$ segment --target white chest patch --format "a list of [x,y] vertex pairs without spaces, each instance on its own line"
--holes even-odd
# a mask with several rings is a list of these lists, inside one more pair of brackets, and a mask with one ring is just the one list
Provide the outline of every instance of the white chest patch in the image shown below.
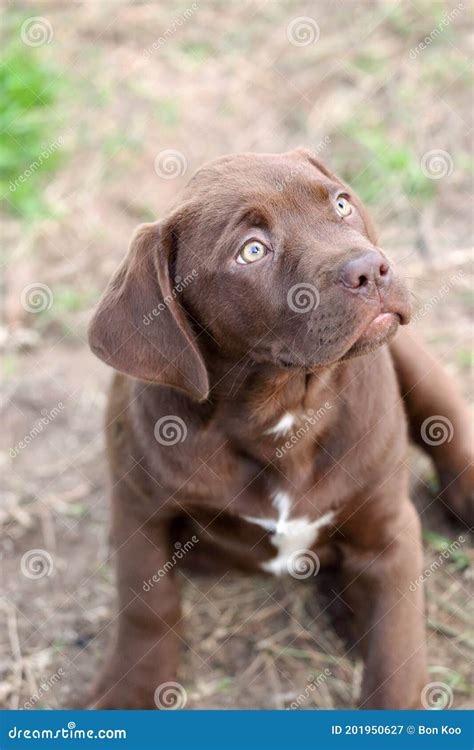
[[277,492],[274,497],[273,504],[278,511],[278,519],[267,519],[249,516],[243,516],[247,521],[258,525],[268,531],[273,532],[271,540],[277,550],[276,556],[261,566],[263,570],[279,575],[289,572],[289,560],[298,552],[303,552],[311,548],[317,539],[320,529],[331,522],[335,514],[331,511],[314,521],[310,521],[306,516],[290,520],[291,498],[287,492]]
[[265,434],[273,434],[277,437],[288,434],[287,433],[291,430],[294,425],[296,421],[296,416],[290,413],[291,412],[286,412],[274,426],[268,430],[267,430]]

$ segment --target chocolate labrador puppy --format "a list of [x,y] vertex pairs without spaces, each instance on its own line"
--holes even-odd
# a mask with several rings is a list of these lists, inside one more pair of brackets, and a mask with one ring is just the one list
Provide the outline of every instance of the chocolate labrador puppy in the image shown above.
[[[107,426],[120,611],[115,649],[94,692],[93,706],[104,709],[155,708],[154,690],[177,677],[181,622],[176,551],[188,567],[220,572],[234,566],[249,571],[312,576],[324,562],[340,566],[346,598],[355,614],[365,665],[360,703],[363,708],[400,709],[418,708],[426,676],[422,590],[413,584],[421,573],[420,522],[408,495],[407,428],[435,460],[441,484],[441,498],[457,517],[467,521],[472,473],[467,414],[456,389],[437,363],[400,328],[410,321],[410,295],[378,244],[373,226],[357,196],[308,151],[298,150],[285,154],[244,154],[222,157],[200,169],[188,185],[177,208],[164,220],[139,227],[125,260],[100,301],[89,330],[92,352],[117,370],[110,396]],[[449,427],[449,440],[429,439],[437,419]]]

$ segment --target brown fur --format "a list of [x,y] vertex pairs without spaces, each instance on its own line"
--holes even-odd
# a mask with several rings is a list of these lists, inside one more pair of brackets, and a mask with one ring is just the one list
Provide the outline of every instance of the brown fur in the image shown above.
[[[252,572],[276,553],[269,534],[242,516],[275,517],[271,494],[286,490],[293,500],[291,517],[319,518],[330,510],[336,512],[332,525],[323,529],[314,548],[322,561],[338,562],[345,581],[346,594],[356,615],[365,664],[360,705],[365,708],[416,708],[426,679],[422,591],[409,585],[419,576],[422,562],[419,521],[409,497],[406,462],[407,424],[399,387],[405,395],[412,430],[416,438],[425,417],[439,414],[451,419],[455,427],[453,441],[431,451],[444,485],[444,500],[461,519],[469,517],[469,441],[463,403],[441,367],[403,332],[386,345],[410,315],[409,294],[378,246],[369,218],[357,197],[306,150],[282,155],[238,155],[222,158],[202,168],[189,184],[178,207],[163,221],[139,228],[129,254],[100,302],[89,331],[92,351],[122,373],[115,376],[107,416],[107,440],[112,484],[113,536],[117,551],[120,618],[116,645],[94,693],[94,705],[101,708],[154,708],[154,688],[177,677],[181,624],[178,577],[173,568],[145,593],[142,585],[171,559],[175,542],[196,536],[199,541],[186,557],[188,567],[206,564],[215,571],[233,565]],[[290,449],[278,455],[277,448],[288,438],[267,433],[287,411],[305,418],[311,410],[318,415]],[[318,289],[319,305],[305,313],[292,311],[286,297],[295,284],[309,283]],[[156,421],[171,414],[187,427],[184,441],[165,446],[154,437]],[[267,257],[247,266],[235,262],[238,249],[252,237],[272,247]],[[333,205],[340,192],[350,198],[353,214],[341,219]],[[193,280],[178,293],[172,292],[175,282],[193,275]],[[385,312],[388,324],[381,328],[372,322]]]

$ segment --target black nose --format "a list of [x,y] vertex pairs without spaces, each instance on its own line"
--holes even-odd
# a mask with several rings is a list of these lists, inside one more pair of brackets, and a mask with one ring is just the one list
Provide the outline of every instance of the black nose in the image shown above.
[[348,261],[341,267],[340,279],[343,285],[351,289],[358,291],[366,291],[375,284],[377,286],[381,286],[385,284],[389,281],[391,272],[389,264],[383,256],[376,252],[370,251],[354,259]]

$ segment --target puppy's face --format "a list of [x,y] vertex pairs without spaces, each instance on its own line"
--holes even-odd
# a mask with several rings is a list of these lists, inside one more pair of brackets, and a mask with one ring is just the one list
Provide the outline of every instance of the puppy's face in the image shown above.
[[176,240],[175,273],[180,278],[195,278],[182,292],[184,306],[194,321],[209,333],[222,351],[238,358],[247,356],[258,362],[270,362],[281,367],[299,367],[310,369],[370,351],[388,340],[410,316],[408,291],[376,244],[375,234],[364,208],[353,192],[306,152],[299,150],[282,155],[247,154],[224,157],[201,169],[188,185],[173,231]]
[[178,208],[163,221],[139,227],[127,256],[107,288],[91,322],[89,334],[91,348],[104,362],[133,377],[180,389],[200,401],[209,395],[209,368],[216,349],[234,361],[250,360],[286,368],[313,369],[370,351],[389,339],[410,316],[408,293],[378,246],[367,214],[356,196],[307,151],[300,150],[281,155],[242,154],[221,158],[201,169],[188,185]]

